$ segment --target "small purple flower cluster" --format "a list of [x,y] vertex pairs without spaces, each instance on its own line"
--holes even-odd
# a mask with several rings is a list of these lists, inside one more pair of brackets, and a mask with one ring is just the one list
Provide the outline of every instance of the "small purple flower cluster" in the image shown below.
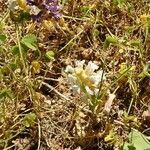
[[35,6],[39,9],[40,9],[39,13],[35,15],[33,13],[32,16],[33,20],[35,20],[39,22],[45,14],[51,15],[53,18],[58,19],[60,18],[60,6],[58,4],[58,0],[27,0],[27,4],[30,6]]

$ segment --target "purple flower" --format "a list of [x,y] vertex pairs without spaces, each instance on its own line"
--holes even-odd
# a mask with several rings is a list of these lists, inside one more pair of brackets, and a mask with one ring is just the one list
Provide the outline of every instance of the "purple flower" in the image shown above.
[[31,17],[33,20],[34,21],[40,22],[41,20],[41,16],[37,15],[31,15]]
[[41,22],[42,20],[42,12],[40,12],[36,15],[31,15],[31,16],[33,20],[34,21]]
[[[39,22],[42,18],[42,15],[43,17],[45,13],[46,15],[45,11],[46,12],[51,16],[57,19],[61,18],[60,17],[60,6],[58,4],[58,0],[46,0],[43,2],[38,4],[38,3],[33,0],[26,0],[28,5],[33,6],[33,5],[37,7],[42,11],[36,15],[32,14],[31,15],[34,21],[35,21],[35,20]],[[42,5],[42,9],[41,7]]]
[[58,0],[46,0],[45,3],[45,4],[54,3],[58,3]]
[[60,6],[58,6],[57,2],[58,4],[57,0],[47,0],[44,5],[45,9],[47,9],[47,11],[49,11],[52,15],[53,17],[57,19],[60,18],[60,11],[59,13],[60,9]]
[[27,0],[27,4],[30,5],[35,5],[35,4],[34,0]]
[[58,19],[62,16],[61,15],[58,11],[58,13],[53,14],[54,18]]
[[47,9],[48,10],[52,12],[52,13],[55,12],[59,11],[60,9],[61,8],[57,5],[54,5],[46,7]]

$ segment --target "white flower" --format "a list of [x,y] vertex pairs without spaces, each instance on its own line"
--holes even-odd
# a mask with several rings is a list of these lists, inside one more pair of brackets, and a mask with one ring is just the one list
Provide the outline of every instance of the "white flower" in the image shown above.
[[100,67],[98,67],[98,66],[91,61],[90,61],[86,67],[85,66],[85,71],[89,73],[90,74],[91,74]]
[[104,72],[101,70],[97,71],[96,73],[92,73],[94,74],[89,78],[96,84],[94,85],[98,86],[102,80],[106,80],[106,78]]
[[68,74],[68,82],[71,84],[75,84],[77,79],[76,77],[70,74]]
[[94,95],[94,92],[87,86],[85,86],[86,91],[91,95]]
[[83,69],[85,62],[85,60],[80,61],[78,60],[75,62],[76,68],[80,69],[78,68]]
[[91,95],[97,95],[99,91],[99,86],[101,81],[106,79],[105,75],[102,70],[98,70],[99,66],[94,63],[91,61],[90,60],[86,66],[85,61],[86,60],[81,60],[83,61],[76,61],[75,64],[76,65],[73,69],[73,67],[69,65],[66,68],[65,72],[66,72],[68,76],[68,81],[71,85],[71,87],[74,93],[79,93],[79,94],[84,91],[83,88]]
[[65,70],[66,73],[73,73],[74,72],[74,68],[70,65],[68,65]]
[[99,89],[95,88],[94,90],[94,94],[97,95],[98,95],[99,91]]
[[9,10],[14,11],[18,9],[19,9],[19,7],[16,0],[8,0],[8,6]]
[[30,6],[30,14],[37,15],[38,15],[41,10],[36,6]]
[[80,86],[76,85],[73,85],[72,88],[74,94],[80,94],[81,92]]

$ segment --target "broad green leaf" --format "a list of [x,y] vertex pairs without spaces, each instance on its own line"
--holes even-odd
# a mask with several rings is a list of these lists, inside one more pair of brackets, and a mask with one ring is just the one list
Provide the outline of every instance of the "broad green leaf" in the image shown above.
[[125,0],[113,0],[113,3],[114,5],[120,7],[118,8],[122,8],[125,3]]
[[9,98],[13,97],[12,96],[11,91],[7,89],[4,89],[0,91],[0,99],[8,97]]
[[36,118],[36,114],[31,112],[32,113],[26,114],[26,116],[24,118],[22,122],[24,126],[29,127],[34,125],[35,123]]
[[150,77],[150,72],[149,74],[150,68],[150,64],[146,64],[146,66],[145,64],[143,70],[140,74],[139,77],[143,78],[148,77]]
[[139,40],[132,40],[129,42],[131,46],[138,47],[141,45],[141,41]]
[[104,46],[103,44],[104,49],[108,48],[110,44],[118,44],[118,42],[119,42],[117,37],[113,36],[115,37],[109,36],[107,36],[104,42]]
[[0,43],[4,42],[5,41],[7,37],[3,34],[0,34]]
[[38,49],[37,44],[37,40],[35,35],[31,34],[24,36],[21,41],[21,43],[28,47],[29,49],[36,50]]
[[92,33],[95,38],[97,38],[98,37],[100,33],[99,30],[95,29],[93,29]]
[[22,22],[30,19],[30,14],[27,12],[21,11],[19,15],[18,16],[17,20],[18,22]]
[[133,94],[137,95],[138,93],[138,89],[137,84],[134,79],[133,80],[130,76],[128,79],[128,80],[130,88],[133,93]]
[[14,54],[15,55],[20,53],[19,50],[19,49],[18,45],[16,45],[12,47],[12,54]]
[[[12,54],[17,55],[21,54],[20,53],[19,47],[20,46],[16,45],[14,46],[13,46],[11,50]],[[21,52],[24,54],[26,54],[29,49],[27,46],[21,43]]]
[[140,132],[136,130],[133,129],[129,135],[128,140],[129,138],[129,142],[125,142],[123,146],[122,145],[122,150],[150,150],[150,143],[145,135],[144,135]]
[[85,13],[90,10],[90,7],[88,6],[83,6],[80,8],[81,12]]
[[45,55],[46,57],[47,58],[50,60],[54,60],[55,53],[52,51],[48,51],[48,53],[47,51]]
[[9,64],[10,67],[12,71],[15,71],[17,68],[17,63],[12,62],[12,63]]
[[80,9],[82,13],[83,11],[84,16],[88,16],[87,17],[91,14],[92,6],[82,6]]
[[2,74],[8,75],[10,73],[10,69],[8,64],[4,65],[1,69]]

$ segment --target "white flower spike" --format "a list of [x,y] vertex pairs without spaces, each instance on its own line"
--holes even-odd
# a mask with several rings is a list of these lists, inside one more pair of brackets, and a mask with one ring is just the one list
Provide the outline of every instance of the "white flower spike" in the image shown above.
[[70,85],[71,83],[71,87],[74,93],[77,94],[77,93],[80,94],[82,92],[84,92],[83,88],[84,86],[84,88],[88,94],[97,96],[96,95],[99,93],[99,86],[101,81],[106,79],[105,74],[104,75],[103,70],[98,70],[99,66],[94,63],[91,61],[90,60],[86,66],[85,61],[86,60],[79,61],[79,60],[75,62],[75,67],[73,68],[72,66],[68,65],[66,68],[65,72],[66,72],[68,76],[68,81]]

